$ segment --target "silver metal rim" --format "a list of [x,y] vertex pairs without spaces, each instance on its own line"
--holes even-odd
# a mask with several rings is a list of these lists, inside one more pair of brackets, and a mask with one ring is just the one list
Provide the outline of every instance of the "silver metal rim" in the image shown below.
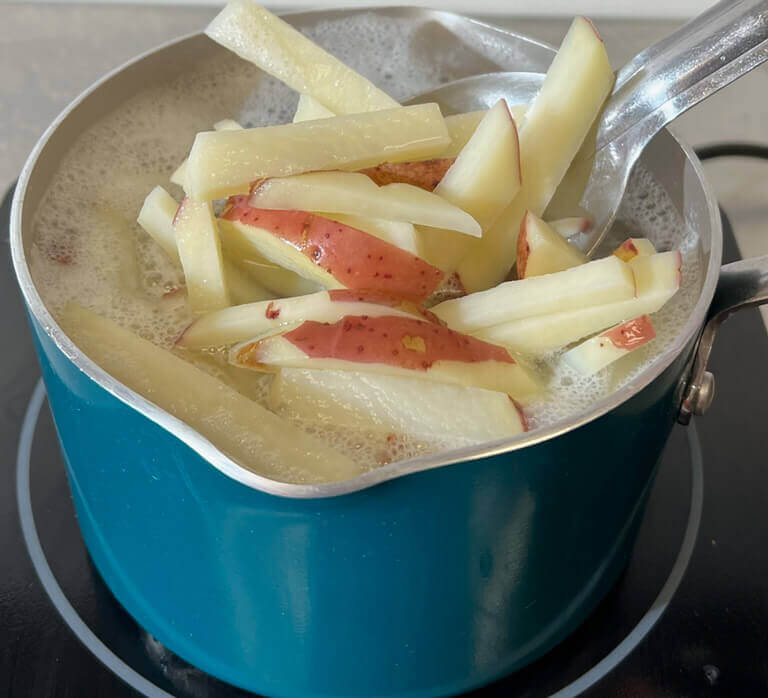
[[[702,165],[691,148],[672,134],[694,170],[705,191],[712,233],[709,263],[699,299],[690,317],[670,347],[653,361],[642,374],[618,391],[599,401],[587,412],[564,420],[551,426],[514,437],[390,464],[345,481],[314,485],[291,484],[270,479],[253,472],[235,462],[188,425],[131,390],[111,376],[80,351],[50,315],[33,283],[24,253],[22,237],[22,211],[26,189],[38,158],[51,136],[75,108],[108,81],[129,67],[149,56],[184,41],[201,37],[201,33],[194,33],[165,43],[140,55],[111,71],[84,91],[59,114],[34,147],[21,172],[12,204],[10,222],[10,242],[13,265],[28,309],[61,351],[76,367],[109,393],[174,435],[225,475],[248,487],[277,496],[305,499],[334,497],[360,491],[396,478],[461,462],[476,460],[514,451],[549,440],[589,423],[614,409],[648,385],[668,367],[701,328],[716,287],[722,251],[722,229],[716,199],[704,175]],[[464,21],[463,16],[439,11],[441,16]],[[494,27],[492,29],[514,36],[520,36]]]

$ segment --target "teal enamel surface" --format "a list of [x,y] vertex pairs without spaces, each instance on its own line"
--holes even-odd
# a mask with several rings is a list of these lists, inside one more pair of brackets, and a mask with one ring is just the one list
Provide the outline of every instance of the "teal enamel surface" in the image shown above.
[[409,696],[453,693],[481,685],[532,661],[576,627],[612,585],[627,559],[653,474],[676,413],[674,392],[683,367],[683,356],[634,398],[597,420],[553,440],[512,453],[410,475],[362,491],[330,499],[290,500],[253,490],[224,476],[178,439],[104,390],[73,365],[33,320],[49,399],[63,448],[81,530],[96,565],[119,601],[154,637],[189,662],[226,681],[268,695],[315,696]]

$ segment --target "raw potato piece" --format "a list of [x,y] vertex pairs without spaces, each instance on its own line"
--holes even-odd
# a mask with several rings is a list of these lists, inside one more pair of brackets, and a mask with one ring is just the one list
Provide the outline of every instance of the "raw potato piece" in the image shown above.
[[336,116],[334,112],[326,108],[316,100],[310,96],[305,94],[300,94],[295,114],[293,120],[294,123],[311,120]]
[[502,98],[487,112],[469,140],[436,188],[434,192],[469,213],[485,229],[490,225],[515,196],[521,184],[521,176],[517,127],[506,103]]
[[[529,354],[539,354],[553,351],[614,325],[639,316],[656,312],[676,293],[680,285],[681,256],[678,251],[634,258],[629,264],[634,273],[637,289],[637,297],[628,300],[544,315],[529,317],[485,328],[473,334],[487,341],[500,343],[514,351]],[[584,265],[575,269],[582,269],[589,265]]]
[[234,259],[234,264],[239,267],[259,283],[278,296],[289,297],[303,295],[315,292],[323,288],[317,284],[307,280],[297,274],[270,261],[263,256],[249,235],[247,227],[241,230],[232,225],[227,221],[220,218],[218,224],[220,238],[225,254],[229,259],[225,259],[225,264]]
[[460,331],[471,331],[527,317],[568,311],[577,312],[584,308],[633,298],[635,294],[635,279],[630,267],[614,256],[610,256],[557,273],[506,282],[492,289],[443,302],[433,308],[433,312],[451,327]]
[[[94,361],[118,380],[140,395],[189,425],[218,448],[250,471],[274,480],[307,483],[343,480],[360,474],[361,470],[353,461],[297,428],[186,361],[120,327],[114,323],[79,306],[68,305],[61,318],[62,326],[75,343]],[[230,473],[238,480],[237,471],[232,469]]]
[[[471,112],[462,113],[446,116],[445,121],[451,140],[450,146],[440,155],[444,158],[452,158],[457,156],[469,140],[480,122],[487,112],[485,109]],[[514,120],[519,126],[522,122],[528,109],[528,105],[516,105],[509,108]]]
[[[521,179],[519,145],[516,125],[503,98],[487,112],[466,145],[435,189],[436,194],[470,214],[478,223],[484,232],[506,208],[520,189]],[[444,270],[453,271],[465,253],[469,242],[448,230],[422,230],[422,247],[426,259]]]
[[236,365],[262,371],[288,367],[347,370],[417,378],[505,392],[516,398],[522,398],[538,391],[539,386],[503,347],[480,341],[436,324],[412,318],[386,316],[382,317],[348,316],[334,324],[308,321],[283,334],[236,345],[230,352],[230,361]]
[[192,312],[207,312],[230,306],[225,280],[221,250],[216,222],[210,203],[196,200],[186,197],[180,204],[173,223],[177,247],[185,277],[189,304]]
[[395,162],[424,159],[438,155],[451,141],[438,106],[434,103],[367,113],[347,115],[283,125],[246,129],[238,131],[204,132],[196,136],[189,158],[186,179],[189,194],[200,199],[222,198],[247,191],[252,181],[267,177],[281,177],[321,170],[356,170],[374,166],[386,161]]
[[275,332],[282,327],[310,320],[333,323],[348,315],[416,317],[429,320],[429,314],[412,303],[380,293],[339,289],[279,300],[241,305],[206,314],[192,323],[179,338],[177,345],[192,349],[221,347]]
[[465,288],[471,292],[493,287],[505,278],[516,260],[516,244],[522,220],[527,209],[541,216],[610,92],[614,77],[602,40],[589,20],[579,16],[574,21],[547,73],[544,83],[527,112],[520,129],[520,146],[523,177],[523,187],[508,208],[478,242],[472,242],[470,252],[458,267],[458,273]]
[[[146,198],[139,215],[137,222],[162,248],[175,263],[181,264],[174,231],[173,221],[179,206],[173,197],[158,185]],[[225,258],[223,264],[225,282],[235,303],[246,303],[271,298],[275,295]]]
[[443,283],[445,276],[443,272],[415,256],[374,236],[324,217],[301,211],[286,211],[258,209],[248,206],[245,196],[232,198],[222,216],[222,226],[226,228],[226,221],[245,237],[269,260],[327,288],[347,288],[377,290],[418,302],[424,302]]
[[594,221],[589,218],[581,216],[574,216],[548,221],[548,225],[560,235],[567,239],[579,234],[585,234],[590,232],[594,226]]
[[345,114],[393,108],[399,106],[397,102],[360,75],[314,43],[283,20],[249,0],[231,0],[204,31],[209,37],[283,82],[300,93],[309,95],[336,114]]
[[345,371],[295,369],[285,368],[281,370],[272,382],[270,397],[270,408],[289,418],[322,425],[407,436],[439,445],[448,440],[460,447],[513,436],[526,430],[525,419],[505,393],[407,378]]
[[527,212],[523,220],[518,241],[517,264],[517,274],[519,279],[554,273],[584,264],[588,261],[586,256],[575,247],[566,241],[560,234],[531,212]]
[[318,211],[322,213],[337,213],[386,219],[455,230],[468,235],[480,236],[482,230],[471,215],[437,195],[407,184],[397,183],[379,187],[363,174],[347,172],[314,172],[292,177],[269,179],[258,184],[252,191],[249,205],[255,208],[282,210]]
[[375,236],[400,248],[416,256],[421,256],[419,242],[416,230],[413,224],[405,222],[335,213],[337,214],[325,214],[326,217]]
[[655,338],[656,334],[650,319],[646,314],[616,326],[598,335],[587,340],[563,354],[561,361],[583,375],[592,375],[631,352],[643,346]]
[[137,219],[138,224],[153,238],[173,261],[180,264],[180,260],[173,225],[173,220],[179,207],[177,202],[162,186],[156,186],[145,199]]
[[656,250],[653,244],[650,240],[643,238],[629,238],[612,253],[624,261],[627,262],[638,256],[646,256],[655,254]]
[[[174,172],[170,177],[170,181],[186,189],[185,181],[188,162],[188,159],[185,159]],[[227,119],[218,122],[213,125],[214,131],[232,131],[243,130],[243,127],[237,122],[231,119]]]

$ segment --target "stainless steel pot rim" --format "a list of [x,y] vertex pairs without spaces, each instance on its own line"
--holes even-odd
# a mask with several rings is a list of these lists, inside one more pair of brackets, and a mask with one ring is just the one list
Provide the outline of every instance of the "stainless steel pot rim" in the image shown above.
[[[688,343],[701,329],[716,287],[722,251],[722,228],[715,197],[704,175],[702,165],[691,148],[674,135],[670,134],[682,150],[705,191],[712,233],[709,261],[699,299],[690,316],[673,343],[649,365],[643,373],[619,390],[595,403],[589,411],[562,420],[554,425],[509,438],[389,464],[345,481],[307,485],[282,482],[262,476],[238,464],[188,425],[119,382],[80,351],[56,322],[45,306],[32,280],[24,251],[22,236],[22,212],[26,189],[40,154],[61,123],[86,99],[112,78],[151,55],[182,42],[200,38],[202,33],[192,33],[150,49],[112,70],[85,90],[62,111],[46,130],[34,147],[20,174],[11,208],[10,227],[10,242],[12,261],[28,309],[56,345],[78,369],[114,396],[175,436],[226,476],[250,488],[281,497],[305,499],[334,497],[359,491],[404,476],[461,462],[476,460],[514,451],[546,441],[582,426],[613,410],[649,384],[667,368]],[[454,13],[431,11],[448,19],[464,19]],[[492,27],[497,31],[520,37],[524,36]],[[535,40],[537,45],[548,46]]]

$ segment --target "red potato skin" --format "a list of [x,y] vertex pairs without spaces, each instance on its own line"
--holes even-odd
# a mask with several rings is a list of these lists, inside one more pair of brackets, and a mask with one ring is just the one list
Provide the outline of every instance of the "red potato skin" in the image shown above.
[[514,149],[518,164],[518,181],[522,183],[522,164],[520,156],[519,135],[517,125],[508,103],[504,100],[508,115],[513,127],[514,137],[515,142]]
[[602,37],[595,24],[591,19],[585,16],[582,17],[589,23],[597,38],[602,42],[604,42],[603,41]]
[[624,323],[600,335],[602,345],[603,338],[611,343],[618,348],[630,351],[643,345],[655,338],[656,336],[655,330],[648,315],[644,315]]
[[275,307],[275,302],[270,301],[267,306],[265,313],[265,317],[270,320],[277,319],[280,314],[280,309]]
[[48,250],[48,258],[59,264],[67,266],[74,264],[74,259],[71,253],[61,250],[56,244],[52,244]]
[[172,221],[172,226],[175,227],[181,213],[182,213],[184,206],[188,199],[185,195],[180,202]]
[[632,240],[633,239],[627,239],[612,253],[626,263],[639,254],[638,251]]
[[392,183],[403,183],[412,185],[431,192],[435,189],[447,171],[453,164],[456,158],[437,158],[428,160],[393,163],[386,163],[358,171],[367,176],[379,186],[383,186]]
[[231,197],[222,215],[225,219],[264,229],[294,247],[349,289],[380,291],[418,303],[427,299],[444,281],[446,273],[421,259],[381,239],[352,227],[308,212],[291,210],[270,210],[254,208],[248,205],[248,195]]
[[[385,316],[373,318],[366,316],[347,316],[335,323],[308,321],[281,336],[312,359],[335,359],[359,363],[379,363],[417,371],[427,371],[437,361],[454,361],[466,363],[496,361],[515,365],[515,361],[506,349],[425,321],[405,317]],[[237,363],[253,366],[262,366],[260,344],[266,339],[244,345],[237,353]]]
[[520,280],[526,278],[526,273],[527,263],[530,253],[530,246],[527,240],[527,225],[530,213],[526,212],[522,222],[519,236],[517,242],[517,263],[516,261],[517,276]]
[[524,432],[530,431],[531,425],[530,421],[524,411],[522,404],[510,396],[508,396],[509,400],[511,401],[515,408],[520,418],[521,424]]

